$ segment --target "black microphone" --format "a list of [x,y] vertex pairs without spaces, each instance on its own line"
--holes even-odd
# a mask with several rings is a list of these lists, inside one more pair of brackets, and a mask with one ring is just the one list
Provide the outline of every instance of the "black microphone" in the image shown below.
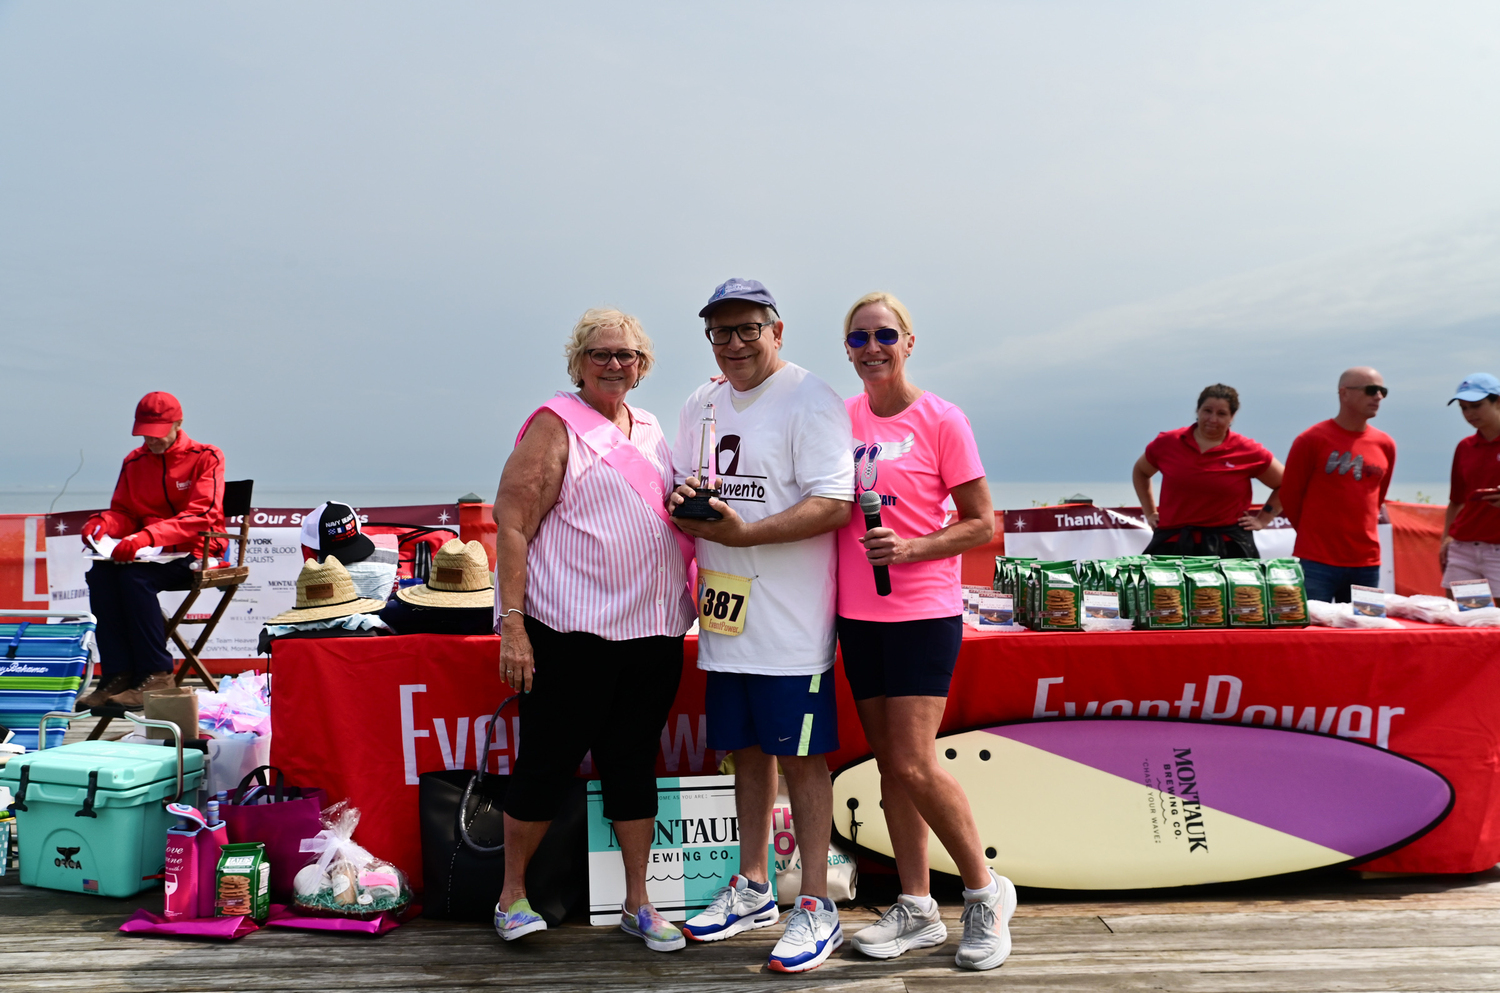
[[[867,530],[881,527],[881,497],[873,491],[863,491],[859,497],[859,504],[865,518]],[[891,592],[889,566],[877,565],[872,567],[877,594],[881,596],[888,596]]]

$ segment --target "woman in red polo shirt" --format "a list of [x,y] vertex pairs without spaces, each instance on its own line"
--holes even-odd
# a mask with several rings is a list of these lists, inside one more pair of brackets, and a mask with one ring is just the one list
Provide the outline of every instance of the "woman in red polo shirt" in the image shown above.
[[[1263,445],[1229,430],[1239,406],[1238,391],[1221,383],[1204,388],[1198,400],[1196,424],[1160,434],[1146,449],[1133,468],[1133,483],[1148,524],[1155,530],[1145,553],[1168,555],[1212,555],[1224,558],[1259,558],[1251,532],[1267,526],[1281,510],[1278,495],[1284,467]],[[1259,513],[1251,513],[1252,479],[1259,480],[1273,491]],[[1163,479],[1159,508],[1152,494],[1150,478],[1160,471]]]
[[1476,431],[1458,443],[1453,460],[1450,499],[1440,551],[1445,587],[1455,580],[1486,579],[1493,594],[1500,595],[1500,379],[1487,373],[1476,373],[1466,377],[1449,403],[1459,402],[1464,418]]

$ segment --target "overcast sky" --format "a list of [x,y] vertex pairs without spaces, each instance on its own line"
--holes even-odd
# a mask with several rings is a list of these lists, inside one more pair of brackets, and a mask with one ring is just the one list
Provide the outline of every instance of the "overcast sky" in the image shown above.
[[734,275],[766,281],[787,319],[785,355],[852,395],[859,386],[837,340],[847,304],[876,287],[904,298],[918,325],[913,380],[967,409],[992,480],[1120,480],[1155,432],[1189,423],[1198,389],[1219,380],[1238,387],[1245,403],[1236,427],[1284,455],[1297,431],[1334,413],[1337,372],[1367,361],[1381,367],[1393,392],[1376,424],[1397,437],[1399,480],[1442,480],[1465,424],[1445,402],[1465,373],[1500,365],[1500,5],[1489,2],[718,4],[60,3],[0,3],[0,408],[4,487],[56,486],[87,453],[75,489],[107,489],[128,449],[131,408],[146,390],[169,389],[185,402],[188,433],[225,449],[231,474],[279,489],[437,483],[491,494],[523,417],[566,383],[561,342],[584,308],[611,304],[640,316],[656,344],[659,367],[637,393],[640,404],[667,418],[714,367],[695,314],[717,282]]

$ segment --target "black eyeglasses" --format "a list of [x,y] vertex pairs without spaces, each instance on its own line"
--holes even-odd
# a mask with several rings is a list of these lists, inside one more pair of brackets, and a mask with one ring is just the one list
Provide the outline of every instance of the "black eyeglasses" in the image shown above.
[[603,367],[608,365],[613,358],[622,367],[634,366],[638,362],[641,352],[634,350],[626,350],[614,351],[607,349],[593,349],[586,352],[593,364]]
[[760,339],[764,328],[773,326],[776,322],[769,322],[748,323],[732,326],[709,327],[705,329],[706,336],[713,345],[724,345],[730,343],[732,336],[737,335],[742,342],[749,343]]
[[1351,389],[1359,389],[1367,396],[1373,397],[1378,394],[1383,398],[1389,395],[1389,391],[1387,386],[1375,384],[1368,384],[1361,387],[1344,387]]
[[855,330],[848,333],[845,338],[846,344],[852,348],[863,348],[868,344],[872,334],[877,342],[887,346],[896,344],[900,340],[902,332],[896,329],[885,327],[872,330]]

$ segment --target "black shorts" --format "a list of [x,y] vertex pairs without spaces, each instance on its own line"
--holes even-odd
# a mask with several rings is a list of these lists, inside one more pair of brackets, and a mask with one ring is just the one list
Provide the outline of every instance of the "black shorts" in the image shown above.
[[947,696],[962,637],[963,625],[961,615],[950,617],[891,622],[866,621],[837,617],[838,638],[846,675],[855,699],[860,700],[881,696]]

